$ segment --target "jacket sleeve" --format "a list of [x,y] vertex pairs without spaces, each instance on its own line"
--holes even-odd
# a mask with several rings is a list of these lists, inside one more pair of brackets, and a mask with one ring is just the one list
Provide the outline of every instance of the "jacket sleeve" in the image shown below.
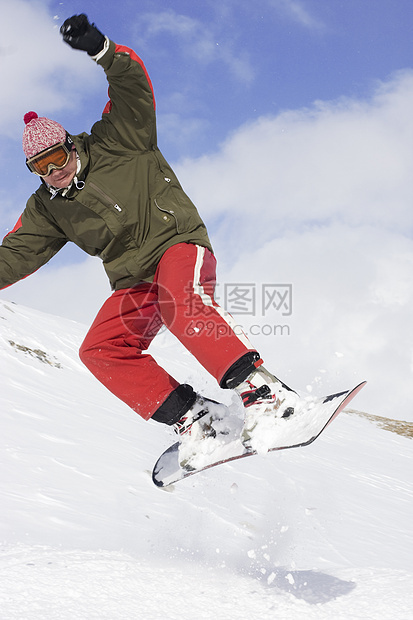
[[104,68],[109,84],[109,101],[106,106],[101,120],[93,125],[92,132],[95,140],[102,143],[113,151],[116,146],[136,151],[136,149],[146,151],[156,145],[156,126],[155,101],[152,84],[143,62],[132,49],[109,41],[109,46],[106,52],[97,62]]
[[0,290],[9,286],[29,275],[46,263],[65,245],[67,239],[62,231],[41,212],[33,195],[29,200],[21,217],[11,232],[7,234],[0,246]]

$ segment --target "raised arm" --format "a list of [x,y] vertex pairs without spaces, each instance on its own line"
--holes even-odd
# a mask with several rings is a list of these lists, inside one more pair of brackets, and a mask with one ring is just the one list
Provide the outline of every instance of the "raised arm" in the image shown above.
[[96,140],[113,148],[114,141],[124,148],[134,150],[149,150],[156,145],[156,130],[155,99],[151,82],[143,62],[133,50],[125,46],[116,44],[101,33],[94,24],[90,23],[85,15],[76,15],[66,20],[61,28],[64,41],[75,49],[80,49],[87,52],[105,71],[109,84],[109,101],[105,108],[102,120],[95,124],[92,130],[92,134]]

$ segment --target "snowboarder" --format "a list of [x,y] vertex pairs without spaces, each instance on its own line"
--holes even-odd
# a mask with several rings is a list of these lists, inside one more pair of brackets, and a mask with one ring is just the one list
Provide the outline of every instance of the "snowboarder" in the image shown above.
[[[190,385],[178,383],[145,352],[162,325],[166,326],[216,379],[222,388],[233,389],[240,395],[246,409],[262,410],[278,417],[291,414],[291,407],[286,412],[281,405],[285,386],[263,368],[260,355],[214,298],[216,262],[204,223],[157,146],[154,90],[143,63],[132,49],[114,43],[82,14],[67,18],[60,30],[64,41],[75,49],[85,51],[105,71],[109,85],[109,100],[99,121],[94,124],[89,134],[72,135],[57,122],[30,112],[24,116],[23,148],[29,170],[40,177],[41,185],[29,199],[21,218],[0,246],[0,288],[5,288],[32,273],[50,260],[70,240],[89,254],[100,256],[114,292],[98,313],[80,349],[80,358],[98,380],[142,417],[173,426],[183,440],[194,430],[213,434],[213,420],[223,416],[225,407],[197,394]],[[248,441],[248,419],[243,437]]]

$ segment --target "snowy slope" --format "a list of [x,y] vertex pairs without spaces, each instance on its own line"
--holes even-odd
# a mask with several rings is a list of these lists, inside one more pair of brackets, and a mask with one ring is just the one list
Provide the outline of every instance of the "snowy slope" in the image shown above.
[[[76,323],[5,302],[0,302],[1,423],[0,620],[91,620],[153,620],[316,619],[410,620],[413,616],[412,438],[379,427],[374,419],[343,413],[313,446],[245,460],[195,476],[167,491],[154,488],[149,473],[159,453],[174,439],[169,430],[154,423],[145,423],[104,389],[81,365],[76,353],[86,328]],[[168,334],[161,334],[151,352],[180,380],[187,380],[213,398],[230,399]]]

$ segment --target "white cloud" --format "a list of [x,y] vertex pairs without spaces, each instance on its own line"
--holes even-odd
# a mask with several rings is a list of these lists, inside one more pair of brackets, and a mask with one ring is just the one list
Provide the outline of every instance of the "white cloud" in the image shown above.
[[[158,113],[157,118],[157,123],[158,133],[162,138],[162,143],[173,144],[178,151],[192,144],[195,136],[201,136],[208,131],[208,123],[200,118],[192,116],[186,116],[184,123],[179,113]],[[177,102],[181,97],[178,96],[169,98],[173,102],[172,109],[179,109]],[[165,109],[169,106],[163,106]]]
[[251,63],[243,47],[232,42],[225,29],[221,32],[222,28],[219,24],[210,22],[208,25],[197,19],[180,14],[172,10],[162,12],[145,14],[139,18],[139,46],[147,45],[159,36],[169,35],[175,38],[178,45],[183,52],[185,56],[197,61],[198,67],[207,66],[215,62],[221,62],[226,66],[234,78],[244,83],[252,82],[254,75]]
[[261,235],[265,240],[296,226],[302,227],[337,220],[353,225],[385,225],[400,231],[412,230],[412,211],[413,187],[411,182],[413,129],[411,110],[413,99],[413,71],[404,71],[385,84],[380,84],[369,101],[343,99],[332,102],[316,102],[312,108],[284,112],[275,117],[262,118],[241,128],[223,144],[218,153],[193,160],[185,160],[178,167],[184,185],[210,218],[236,218],[262,225]]
[[58,316],[66,317],[87,325],[91,324],[100,307],[111,293],[109,282],[103,268],[101,261],[96,258],[88,257],[80,262],[62,266],[58,266],[52,261],[35,273],[10,287],[0,291],[0,299],[11,301]]
[[314,15],[310,11],[306,6],[305,3],[299,0],[269,0],[269,4],[275,8],[279,12],[286,14],[288,17],[302,26],[311,30],[317,30],[324,29],[325,26],[321,20]]
[[0,81],[2,85],[2,95],[0,99],[0,133],[14,138],[21,133],[23,125],[22,117],[28,110],[33,109],[41,115],[50,115],[58,110],[75,108],[83,92],[94,85],[98,72],[94,64],[87,55],[75,52],[63,43],[59,32],[60,22],[51,16],[47,2],[22,0],[0,0]]
[[358,398],[357,406],[378,414],[412,419],[413,323],[411,318],[413,299],[413,187],[411,182],[413,130],[411,111],[413,100],[413,71],[405,71],[378,85],[370,100],[343,99],[335,102],[316,102],[312,108],[285,112],[244,126],[227,140],[216,154],[182,162],[176,168],[185,188],[194,200],[208,224],[219,262],[219,282],[255,282],[258,294],[262,283],[293,283],[294,313],[288,319],[275,311],[266,316],[238,317],[243,324],[289,325],[290,336],[259,334],[252,339],[274,372],[300,389],[308,383],[318,383],[317,393],[351,386],[357,380],[368,379],[370,384]]

